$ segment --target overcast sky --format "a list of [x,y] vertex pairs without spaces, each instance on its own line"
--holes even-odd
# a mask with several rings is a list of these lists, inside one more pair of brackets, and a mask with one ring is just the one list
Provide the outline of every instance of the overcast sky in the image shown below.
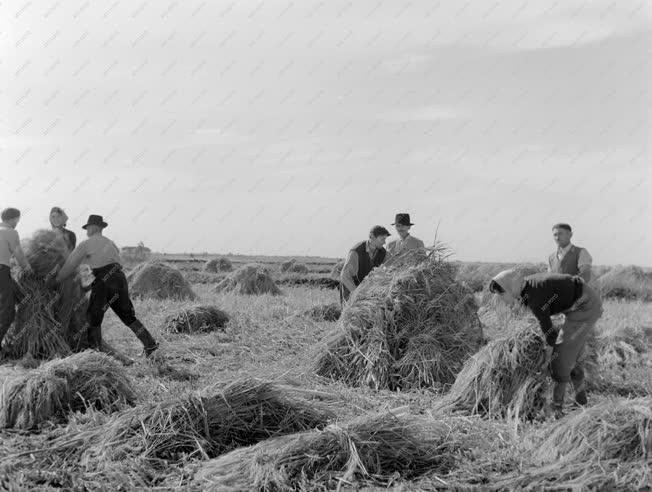
[[16,206],[24,212],[19,228],[22,238],[47,225],[49,208],[55,204],[68,210],[70,228],[79,234],[88,213],[103,214],[110,227],[104,232],[121,246],[142,242],[158,251],[341,256],[376,223],[389,227],[396,212],[411,212],[415,235],[431,244],[436,230],[462,260],[505,261],[543,261],[554,248],[549,227],[557,220],[573,224],[576,243],[589,249],[596,264],[652,264],[650,181],[652,8],[644,1],[379,1],[375,0],[227,1],[20,0],[1,3],[2,83],[0,207]]

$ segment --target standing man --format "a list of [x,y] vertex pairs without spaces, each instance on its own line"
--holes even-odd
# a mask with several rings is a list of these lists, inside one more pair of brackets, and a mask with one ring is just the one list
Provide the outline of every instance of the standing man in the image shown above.
[[399,236],[400,237],[388,243],[387,248],[387,253],[391,256],[400,254],[409,250],[418,249],[422,249],[425,247],[423,241],[410,235],[409,232],[412,225],[409,213],[398,213],[395,217],[395,221],[393,224]]
[[578,275],[583,278],[587,284],[591,278],[591,272],[592,258],[586,249],[572,244],[571,242],[572,234],[571,225],[564,223],[559,223],[554,225],[552,229],[554,239],[558,247],[556,252],[551,255],[548,260],[548,271],[554,273],[563,273],[571,275]]
[[[556,418],[562,417],[565,392],[569,381],[574,386],[576,404],[586,405],[587,401],[583,370],[579,360],[587,339],[592,335],[595,324],[602,314],[602,304],[599,296],[581,277],[555,273],[538,273],[527,276],[517,270],[505,270],[494,277],[488,289],[508,304],[519,303],[529,308],[537,319],[548,344],[553,347],[550,363],[550,371],[554,383],[552,406]],[[565,314],[565,321],[558,332],[553,325],[550,315]]]
[[76,234],[66,228],[68,217],[62,208],[56,206],[51,208],[49,219],[53,229],[61,232],[65,242],[68,247],[69,251],[75,250],[76,244]]
[[368,240],[357,243],[350,251],[340,274],[340,300],[342,304],[349,299],[350,295],[371,271],[374,268],[382,264],[386,256],[386,251],[384,247],[385,241],[390,234],[387,229],[381,226],[374,226],[370,231]]
[[56,277],[56,282],[62,282],[71,275],[82,262],[87,263],[90,267],[95,277],[91,287],[91,291],[87,314],[89,324],[88,333],[88,340],[90,347],[98,350],[102,350],[101,325],[105,311],[110,307],[125,325],[129,327],[144,345],[144,354],[148,357],[159,347],[149,332],[136,317],[133,305],[129,297],[127,280],[123,272],[120,262],[119,251],[115,243],[102,234],[103,229],[108,225],[100,215],[90,215],[87,224],[81,227],[87,231],[88,239],[80,243],[70,255]]
[[17,291],[17,287],[11,276],[10,261],[13,256],[24,271],[31,271],[31,268],[27,260],[20,244],[19,234],[15,229],[20,219],[20,210],[13,208],[6,208],[1,212],[0,217],[2,221],[0,224],[0,347],[4,337],[15,318],[15,308]]

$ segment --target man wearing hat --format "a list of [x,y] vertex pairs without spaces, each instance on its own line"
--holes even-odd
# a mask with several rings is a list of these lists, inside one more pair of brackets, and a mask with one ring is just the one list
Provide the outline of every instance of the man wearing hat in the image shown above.
[[395,221],[393,224],[399,236],[400,237],[389,242],[387,246],[387,253],[391,256],[397,255],[413,249],[421,249],[425,247],[423,241],[414,237],[409,234],[410,229],[413,224],[408,213],[398,213],[395,217]]
[[340,275],[340,301],[343,303],[348,300],[351,294],[370,272],[374,268],[382,264],[385,259],[387,253],[384,247],[385,241],[390,234],[388,230],[381,226],[374,226],[370,231],[368,239],[360,242],[353,246],[350,250]]
[[[587,339],[591,336],[595,325],[603,313],[600,297],[581,277],[555,273],[538,273],[527,276],[516,270],[506,270],[493,277],[488,289],[508,304],[520,303],[530,309],[539,322],[547,343],[553,348],[550,363],[550,372],[554,382],[552,407],[556,418],[560,418],[563,414],[564,397],[567,385],[571,381],[575,394],[575,402],[580,405],[586,405],[587,401],[583,370],[579,360]],[[565,321],[558,331],[554,326],[550,316],[561,313],[565,314]]]
[[549,266],[547,271],[555,273],[563,273],[573,275],[579,275],[588,283],[591,278],[591,272],[592,258],[586,249],[572,244],[571,242],[572,234],[571,225],[564,223],[557,223],[552,227],[553,237],[557,245],[557,251],[549,256],[548,261]]
[[88,239],[81,242],[72,252],[59,272],[56,278],[56,282],[62,282],[72,274],[81,263],[88,263],[95,277],[91,287],[91,292],[87,315],[89,324],[88,333],[88,340],[90,347],[98,350],[102,350],[101,325],[106,309],[111,308],[124,324],[130,328],[143,344],[145,355],[148,357],[159,347],[149,332],[136,317],[133,305],[129,297],[128,284],[120,263],[119,251],[115,243],[102,234],[103,229],[108,226],[100,215],[90,215],[87,223],[83,227],[87,232]]
[[0,224],[0,348],[4,337],[15,318],[15,308],[17,297],[20,294],[18,288],[11,276],[11,258],[14,257],[22,269],[26,271],[31,271],[31,267],[27,260],[20,244],[20,239],[16,227],[20,219],[20,211],[15,208],[6,208],[1,212],[0,217],[2,221]]
[[76,236],[74,232],[66,228],[68,217],[62,208],[56,206],[51,209],[49,217],[50,223],[52,226],[53,230],[61,232],[63,236],[64,240],[70,251],[74,250],[76,246]]

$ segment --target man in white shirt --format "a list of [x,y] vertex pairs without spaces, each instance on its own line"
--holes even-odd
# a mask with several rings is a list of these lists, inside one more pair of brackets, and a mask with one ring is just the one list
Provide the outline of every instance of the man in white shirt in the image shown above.
[[17,297],[19,293],[17,286],[11,276],[10,260],[13,256],[24,271],[31,271],[31,268],[27,260],[20,244],[19,234],[15,229],[20,219],[20,210],[13,208],[8,208],[3,210],[0,216],[2,220],[0,224],[0,347],[4,337],[15,318],[15,309]]
[[423,241],[410,235],[409,232],[412,225],[409,213],[397,213],[393,224],[398,234],[399,238],[389,242],[387,246],[387,251],[389,256],[396,256],[409,250],[418,249],[423,249],[425,245]]
[[549,256],[548,261],[548,272],[561,273],[580,276],[587,284],[590,280],[591,272],[592,258],[587,249],[571,244],[572,232],[571,226],[565,223],[559,223],[554,225],[552,229],[554,239],[558,246],[557,251]]

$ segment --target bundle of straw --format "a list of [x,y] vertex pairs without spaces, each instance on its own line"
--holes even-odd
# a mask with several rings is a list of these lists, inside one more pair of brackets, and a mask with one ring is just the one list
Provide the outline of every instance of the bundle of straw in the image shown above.
[[314,306],[304,312],[304,315],[316,321],[325,321],[332,322],[336,321],[340,318],[341,314],[341,306],[337,303],[327,304]]
[[245,265],[218,283],[215,287],[215,292],[221,293],[224,292],[233,292],[237,294],[250,295],[266,294],[275,295],[279,295],[282,293],[272,278],[267,270],[259,265]]
[[521,456],[523,463],[514,473],[499,478],[491,485],[497,490],[649,490],[652,477],[652,397],[631,399],[607,399],[592,407],[571,414],[536,431]]
[[169,265],[163,262],[157,261],[149,261],[151,262],[142,263],[135,267],[127,276],[130,292],[134,297],[158,299],[193,300],[197,297],[180,271]]
[[51,360],[13,383],[3,399],[0,409],[0,427],[9,428],[32,429],[47,421],[65,421],[70,412],[83,411],[90,407],[107,412],[112,412],[135,402],[135,393],[123,367],[110,357],[94,351],[87,351],[64,358]]
[[622,462],[630,462],[638,460],[652,460],[652,397],[630,399],[608,399],[582,411],[572,413],[561,420],[541,430],[532,457],[534,462],[539,464],[556,463],[561,459],[578,463],[587,461],[618,460]]
[[392,258],[386,267],[375,268],[355,291],[344,309],[336,332],[317,361],[316,372],[321,375],[342,380],[351,385],[368,385],[375,388],[404,389],[451,384],[467,358],[476,351],[482,341],[482,333],[473,294],[454,281],[454,269],[436,249],[429,257],[425,251],[414,251]]
[[20,271],[17,275],[18,298],[16,321],[6,336],[8,355],[18,358],[28,355],[39,359],[65,356],[73,349],[82,348],[85,331],[87,298],[81,288],[81,279],[77,276],[70,278],[57,287],[50,289],[45,286],[45,279],[56,274],[65,261],[69,252],[61,234],[51,230],[38,230],[25,244],[25,253],[33,272]]
[[293,266],[296,262],[296,260],[295,259],[291,259],[289,260],[281,263],[280,267],[280,271],[282,272],[286,272],[290,271]]
[[48,276],[55,275],[64,263],[69,253],[66,243],[60,231],[50,230],[37,230],[30,239],[27,240],[24,249],[26,257],[32,269],[37,277],[44,279]]
[[100,425],[91,425],[72,430],[53,441],[47,453],[54,456],[66,456],[80,463],[87,469],[101,469],[104,465],[137,458],[145,468],[162,469],[173,463],[177,463],[194,458],[208,459],[238,447],[254,444],[271,437],[312,429],[326,424],[333,416],[331,412],[304,397],[301,391],[262,381],[244,379],[235,382],[220,390],[212,388],[200,394],[192,394],[155,403],[149,402],[110,416]]
[[192,306],[194,307],[183,308],[178,311],[167,316],[164,323],[164,330],[169,333],[194,333],[209,332],[224,328],[229,319],[228,314],[213,306]]
[[546,342],[538,325],[524,323],[506,334],[490,342],[471,358],[466,363],[446,395],[436,404],[436,408],[448,411],[458,410],[495,416],[505,416],[509,415],[525,419],[535,418],[545,407],[548,386]]
[[451,429],[445,423],[416,417],[401,418],[389,414],[378,416],[364,416],[344,425],[331,425],[322,431],[307,432],[271,439],[252,447],[239,449],[203,464],[192,481],[203,490],[309,490],[333,488],[339,484],[350,484],[354,480],[383,484],[398,478],[410,479],[427,472],[446,474],[456,465],[460,449],[458,445],[451,437]]
[[233,267],[231,262],[228,258],[224,257],[214,258],[206,262],[204,266],[204,270],[208,272],[218,273],[219,272],[227,272],[231,271]]

